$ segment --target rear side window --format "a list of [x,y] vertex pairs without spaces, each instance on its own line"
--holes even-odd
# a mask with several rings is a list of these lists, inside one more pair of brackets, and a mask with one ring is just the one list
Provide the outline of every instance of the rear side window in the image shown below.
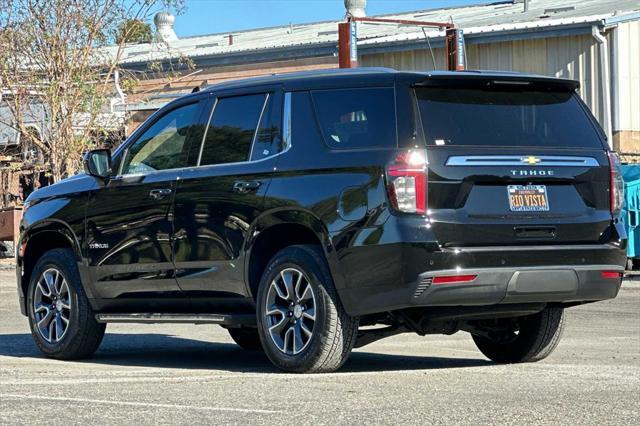
[[266,98],[265,94],[241,96],[218,99],[209,124],[202,149],[200,165],[212,165],[248,161],[253,140]]
[[461,145],[522,147],[527,146],[583,148],[603,148],[602,144],[592,122],[574,94],[569,92],[551,92],[529,91],[520,92],[471,89],[419,88],[416,93],[427,145],[457,146]]
[[357,88],[353,89],[326,90],[313,91],[312,95],[315,105],[320,126],[326,143],[333,148],[344,149],[382,147],[393,147],[397,146],[396,129],[395,102],[394,90],[390,88]]

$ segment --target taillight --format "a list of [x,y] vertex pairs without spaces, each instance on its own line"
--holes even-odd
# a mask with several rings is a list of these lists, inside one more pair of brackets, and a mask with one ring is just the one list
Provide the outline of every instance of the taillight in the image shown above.
[[602,278],[607,279],[621,279],[623,274],[621,272],[615,271],[601,271],[601,274]]
[[474,281],[477,277],[477,275],[451,275],[449,276],[437,276],[433,278],[432,283],[433,285],[442,284],[451,284],[468,283]]
[[427,164],[425,150],[411,150],[397,155],[393,163],[387,167],[388,183],[388,192],[390,201],[393,208],[401,212],[408,213],[425,214],[427,209],[426,202],[427,193],[426,189],[427,181]]
[[610,209],[613,214],[619,213],[622,208],[624,200],[624,183],[620,171],[620,162],[616,153],[610,151],[608,154],[610,169]]

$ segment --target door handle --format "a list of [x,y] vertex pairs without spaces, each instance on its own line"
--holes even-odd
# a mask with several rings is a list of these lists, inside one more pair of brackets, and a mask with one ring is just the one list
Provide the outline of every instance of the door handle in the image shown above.
[[239,193],[243,194],[252,191],[256,190],[260,187],[261,183],[260,181],[236,181],[233,185],[233,191]]
[[168,189],[152,189],[149,194],[150,197],[155,200],[160,200],[168,196],[172,193],[172,190],[167,188]]

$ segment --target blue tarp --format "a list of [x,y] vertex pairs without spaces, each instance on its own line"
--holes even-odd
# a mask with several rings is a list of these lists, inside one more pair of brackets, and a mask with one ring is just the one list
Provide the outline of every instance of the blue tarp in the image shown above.
[[625,183],[625,201],[623,213],[623,218],[629,239],[628,246],[628,258],[640,258],[640,165],[625,165],[621,167],[622,171],[622,175]]

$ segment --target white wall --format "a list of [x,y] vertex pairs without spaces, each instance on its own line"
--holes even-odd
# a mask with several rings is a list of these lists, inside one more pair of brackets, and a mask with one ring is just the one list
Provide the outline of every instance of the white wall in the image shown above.
[[613,48],[617,50],[612,54],[612,66],[617,73],[617,80],[612,87],[616,92],[614,105],[613,124],[614,131],[640,131],[640,20],[617,25],[613,39]]

